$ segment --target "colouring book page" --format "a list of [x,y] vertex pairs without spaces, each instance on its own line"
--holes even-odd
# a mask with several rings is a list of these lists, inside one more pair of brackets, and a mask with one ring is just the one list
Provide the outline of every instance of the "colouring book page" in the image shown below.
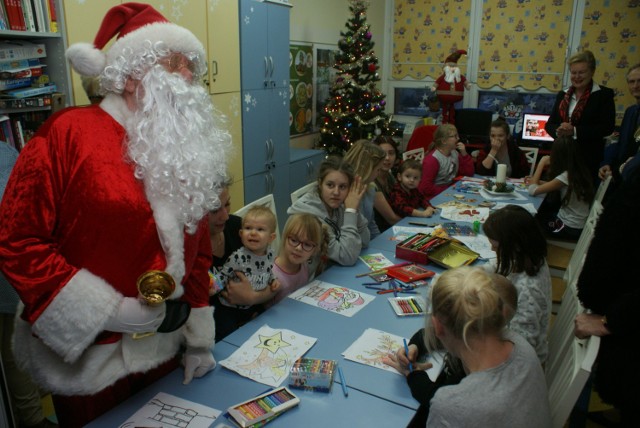
[[120,426],[120,428],[149,427],[174,428],[174,427],[189,428],[207,428],[216,420],[221,413],[221,411],[168,394],[160,392]]
[[462,242],[469,248],[473,251],[477,252],[480,258],[487,259],[497,258],[495,251],[491,250],[491,245],[488,239],[485,235],[477,235],[475,236],[455,236],[455,240],[456,239]]
[[526,201],[528,197],[526,197],[519,192],[513,191],[509,193],[499,194],[493,193],[489,193],[484,189],[480,189],[480,196],[487,200],[492,201],[498,201],[515,200]]
[[377,270],[393,265],[393,262],[381,253],[376,253],[372,254],[364,254],[359,257],[372,271]]
[[303,356],[315,343],[318,339],[299,334],[290,330],[282,329],[273,329],[264,324],[260,329],[253,334],[243,345],[230,356],[219,362],[222,366],[254,381],[274,387],[279,386],[288,376],[291,368],[297,359]]
[[354,315],[375,298],[374,296],[354,290],[318,280],[314,281],[290,294],[288,297],[298,301],[349,317]]
[[[531,203],[527,203],[523,204],[518,204],[516,205],[520,206],[526,210],[533,215],[537,214],[537,210],[533,204]],[[502,208],[508,205],[514,205],[516,204],[511,204],[504,202],[499,202],[501,203],[496,203],[496,205],[491,209],[496,210],[497,210]]]
[[398,349],[403,346],[403,338],[393,334],[370,328],[367,328],[364,332],[348,349],[343,352],[344,358],[353,361],[381,369],[395,373],[400,374],[398,371],[383,362],[383,358],[391,353],[395,354]]
[[440,214],[441,218],[454,221],[470,222],[477,221],[484,222],[489,214],[489,208],[483,207],[475,207],[465,208],[461,209],[456,207],[445,207]]

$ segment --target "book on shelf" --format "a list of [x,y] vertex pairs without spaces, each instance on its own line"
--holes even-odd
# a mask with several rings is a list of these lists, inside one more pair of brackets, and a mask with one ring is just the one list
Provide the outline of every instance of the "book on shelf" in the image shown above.
[[28,31],[35,32],[36,30],[35,19],[33,10],[32,5],[30,0],[21,0],[26,29]]
[[4,30],[8,29],[8,24],[4,2],[0,1],[0,30]]
[[24,146],[33,136],[42,123],[48,118],[50,111],[32,111],[21,113],[15,113],[8,115],[0,115],[0,139],[6,141],[20,151]]
[[27,87],[31,85],[31,79],[30,75],[25,77],[11,78],[6,79],[0,78],[0,91],[2,91],[20,88]]
[[22,88],[11,90],[5,91],[3,94],[14,98],[25,98],[39,95],[50,94],[56,92],[57,88],[55,84],[48,84],[50,85],[39,87],[32,87]]
[[39,43],[33,43],[22,40],[6,40],[0,42],[0,62],[14,61],[17,60],[28,59],[43,58],[47,56],[45,44]]
[[46,2],[49,27],[49,32],[58,32],[57,12],[56,9],[55,0],[43,0],[44,4]]
[[47,94],[45,95],[37,96],[26,98],[2,98],[0,94],[0,109],[25,109],[37,107],[48,107],[52,105],[52,94]]
[[27,58],[29,59],[8,60],[0,61],[0,71],[12,71],[28,69],[35,67],[41,67],[44,65],[40,63],[40,58]]
[[22,7],[21,0],[3,0],[3,5],[4,3],[8,24],[8,29],[18,31],[25,31],[26,29],[24,18],[22,11]]

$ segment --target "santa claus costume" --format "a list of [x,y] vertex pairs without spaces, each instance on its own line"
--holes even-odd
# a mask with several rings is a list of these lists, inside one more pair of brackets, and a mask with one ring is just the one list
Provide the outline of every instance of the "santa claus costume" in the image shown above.
[[[201,133],[203,142],[182,159],[172,159],[163,167],[177,175],[194,169],[209,180],[186,176],[184,190],[168,182],[158,186],[149,167],[164,160],[152,157],[155,147],[145,152],[132,149],[133,113],[121,94],[129,75],[143,80],[145,71],[169,52],[183,53],[193,60],[194,82],[205,67],[204,48],[191,32],[171,23],[147,4],[127,3],[109,10],[93,44],[72,45],[66,53],[75,69],[84,75],[100,75],[106,96],[101,105],[67,109],[53,116],[21,152],[0,207],[0,267],[19,294],[24,305],[17,320],[13,347],[16,358],[39,385],[53,393],[60,426],[79,426],[98,416],[149,382],[178,366],[176,356],[182,345],[197,359],[210,358],[214,339],[213,310],[208,304],[208,273],[211,251],[206,212],[219,206],[219,184],[224,180],[228,134],[214,123],[212,110],[204,110],[197,119],[196,130],[178,130],[193,141],[195,132]],[[156,334],[137,340],[132,335],[107,330],[125,298],[138,298],[137,279],[149,270],[165,271],[172,276],[177,286],[170,298],[188,302],[192,310],[185,324],[173,332]],[[106,54],[100,51],[114,35],[118,38]],[[182,150],[190,141],[171,140]],[[205,104],[208,96],[203,88],[196,89]],[[183,193],[199,186],[203,188],[184,197]],[[207,372],[199,369],[195,373],[196,378]],[[79,406],[70,414],[72,402]]]
[[436,79],[433,88],[435,89],[437,97],[440,102],[442,109],[442,123],[448,123],[455,124],[455,111],[454,104],[463,99],[464,94],[464,90],[470,88],[470,84],[461,73],[457,63],[459,59],[462,55],[466,55],[466,51],[462,50],[458,50],[450,55],[445,59],[445,64],[442,75]]

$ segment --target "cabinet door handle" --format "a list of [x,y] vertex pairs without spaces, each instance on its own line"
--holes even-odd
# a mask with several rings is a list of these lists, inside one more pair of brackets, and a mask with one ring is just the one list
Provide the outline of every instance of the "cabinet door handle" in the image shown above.
[[275,66],[274,61],[272,56],[269,56],[269,60],[270,68],[269,76],[272,80],[273,77],[274,71]]
[[268,157],[269,160],[273,160],[275,149],[274,144],[272,139],[270,138],[268,141],[269,146]]
[[216,60],[212,60],[212,76],[217,76],[218,74],[218,65]]

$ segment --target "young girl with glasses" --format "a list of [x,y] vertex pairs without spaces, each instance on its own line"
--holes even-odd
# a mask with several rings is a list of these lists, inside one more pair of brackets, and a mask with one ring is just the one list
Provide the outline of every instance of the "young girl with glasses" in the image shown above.
[[[311,214],[301,213],[290,216],[284,228],[279,253],[274,262],[273,273],[280,282],[279,290],[272,300],[264,306],[270,306],[277,303],[294,291],[307,284],[312,277],[318,274],[323,270],[328,246],[328,232],[317,217]],[[320,260],[315,271],[311,272],[309,267],[312,258]]]

